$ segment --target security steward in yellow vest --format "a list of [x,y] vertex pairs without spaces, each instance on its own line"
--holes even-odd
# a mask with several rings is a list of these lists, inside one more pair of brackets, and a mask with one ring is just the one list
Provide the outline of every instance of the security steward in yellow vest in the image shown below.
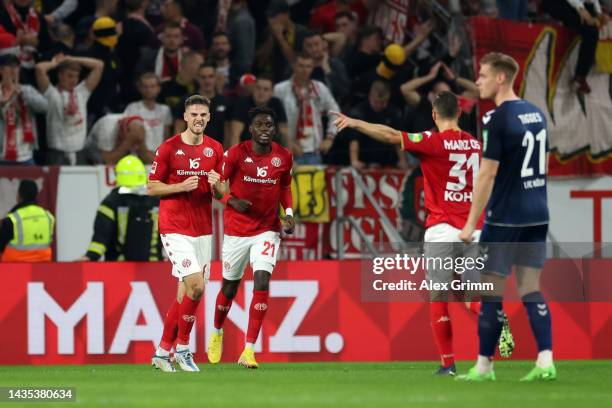
[[157,261],[162,260],[162,247],[159,237],[158,226],[159,198],[148,196],[146,191],[147,175],[143,162],[137,157],[133,155],[128,155],[121,159],[115,167],[116,181],[117,185],[102,202],[98,208],[94,224],[94,231],[93,236],[85,256],[78,259],[84,261],[98,261],[103,255],[105,261]]
[[2,221],[0,228],[0,261],[5,262],[47,262],[52,261],[52,245],[55,220],[53,215],[47,210],[37,204],[38,187],[33,180],[21,180],[18,190],[17,204]]

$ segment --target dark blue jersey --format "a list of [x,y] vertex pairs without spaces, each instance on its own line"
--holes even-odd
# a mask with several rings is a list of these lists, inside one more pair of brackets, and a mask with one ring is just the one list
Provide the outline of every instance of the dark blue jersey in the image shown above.
[[483,158],[499,161],[499,167],[495,180],[493,191],[487,206],[485,222],[489,224],[507,226],[523,226],[547,224],[549,220],[546,186],[547,158],[548,145],[546,120],[544,114],[534,105],[524,100],[505,101],[494,110],[487,112],[483,118]]

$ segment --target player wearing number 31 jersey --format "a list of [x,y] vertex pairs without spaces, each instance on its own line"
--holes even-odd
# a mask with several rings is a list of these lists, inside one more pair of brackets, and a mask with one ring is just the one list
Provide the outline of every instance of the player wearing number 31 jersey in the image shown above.
[[[432,117],[438,128],[437,132],[408,133],[399,131],[383,125],[369,123],[351,118],[337,112],[332,113],[337,116],[335,123],[339,130],[350,127],[382,142],[402,145],[403,150],[413,152],[419,157],[424,178],[425,207],[427,212],[425,240],[424,248],[426,257],[445,259],[449,257],[475,257],[477,248],[457,245],[459,233],[467,219],[472,201],[474,181],[479,169],[481,154],[481,145],[479,141],[458,127],[458,120],[461,113],[457,97],[450,92],[442,92],[433,102]],[[436,375],[454,375],[456,371],[452,343],[452,330],[448,307],[448,290],[433,290],[429,292],[430,300],[430,321],[442,363]],[[426,271],[428,280],[447,285],[453,280],[454,270],[430,268]],[[464,279],[473,282],[479,279],[478,272],[473,270],[460,275]],[[478,312],[478,302],[470,302],[469,307],[472,312]],[[477,229],[482,223],[482,217],[477,224]],[[470,300],[472,294],[466,294]],[[507,327],[506,334],[510,337]]]
[[291,171],[293,164],[291,153],[283,147],[272,141],[276,132],[275,113],[267,108],[253,108],[249,113],[251,139],[230,148],[223,157],[222,179],[227,181],[230,192],[222,199],[226,204],[224,216],[224,239],[222,248],[223,282],[215,303],[214,330],[208,345],[208,358],[211,363],[217,363],[221,360],[223,336],[222,327],[237,291],[247,265],[251,265],[254,277],[254,290],[250,306],[245,348],[238,361],[241,366],[248,368],[258,368],[253,349],[268,307],[269,280],[273,271],[279,251],[281,223],[279,216],[279,205],[283,207],[287,216],[282,219],[283,228],[286,233],[292,233],[295,226],[292,214]]

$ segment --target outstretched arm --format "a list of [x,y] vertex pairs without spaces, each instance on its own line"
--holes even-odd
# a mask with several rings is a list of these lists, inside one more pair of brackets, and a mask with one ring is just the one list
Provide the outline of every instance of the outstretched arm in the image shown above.
[[346,128],[352,128],[370,137],[375,140],[385,143],[392,144],[401,144],[402,132],[385,125],[371,123],[349,117],[339,112],[331,111],[330,113],[335,116],[334,123],[338,130],[340,131]]

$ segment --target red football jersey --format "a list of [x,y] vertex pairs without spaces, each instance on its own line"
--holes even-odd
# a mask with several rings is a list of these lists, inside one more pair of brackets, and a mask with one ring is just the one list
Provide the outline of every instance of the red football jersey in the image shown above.
[[291,153],[279,144],[272,142],[272,148],[270,153],[259,155],[252,150],[252,140],[247,140],[229,149],[224,156],[222,174],[224,180],[229,180],[230,192],[233,197],[250,201],[252,205],[246,213],[239,213],[230,206],[226,207],[224,214],[224,233],[231,236],[240,236],[244,237],[253,236],[268,231],[280,231],[279,208],[282,188],[290,188],[291,182],[291,171],[293,164],[293,159]]
[[[420,158],[424,181],[425,206],[427,213],[426,228],[441,223],[447,223],[458,229],[462,229],[468,217],[472,200],[474,182],[477,176],[482,153],[481,143],[467,132],[456,130],[449,130],[442,132],[402,133],[402,148],[415,154]],[[482,226],[483,218],[481,217],[478,224],[478,229]]]
[[199,176],[198,188],[190,192],[179,193],[161,197],[159,213],[159,233],[176,233],[194,237],[212,234],[212,193],[207,178],[208,170],[214,170],[221,174],[221,168],[223,156],[223,148],[220,143],[208,136],[204,136],[203,142],[198,145],[190,145],[183,142],[179,133],[161,144],[157,150],[156,155],[149,174],[149,180],[162,182],[166,184],[177,184],[194,175]]

